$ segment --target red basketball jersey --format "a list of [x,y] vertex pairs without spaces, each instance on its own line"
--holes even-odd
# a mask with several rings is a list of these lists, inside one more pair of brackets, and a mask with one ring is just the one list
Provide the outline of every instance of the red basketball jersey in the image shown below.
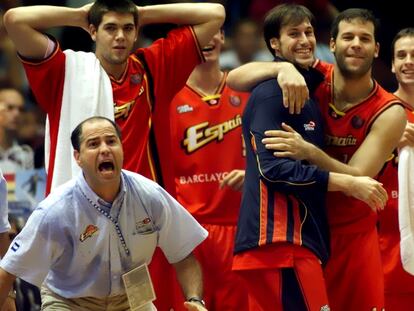
[[171,122],[171,147],[172,153],[168,157],[174,169],[173,176],[175,189],[174,190],[177,200],[184,205],[195,218],[202,223],[229,225],[236,225],[241,197],[241,193],[226,187],[219,189],[219,183],[232,169],[245,169],[244,148],[241,127],[241,116],[248,98],[248,93],[244,93],[233,91],[225,85],[225,74],[215,96],[207,96],[199,93],[187,85],[173,99],[170,110]]
[[[374,80],[374,86],[371,92],[362,102],[343,112],[336,110],[333,104],[333,87],[332,83],[333,77],[333,66],[328,64],[318,63],[316,67],[325,73],[325,80],[317,90],[316,95],[320,103],[321,109],[325,123],[325,151],[332,157],[342,162],[347,163],[360,146],[365,138],[368,134],[372,124],[381,113],[392,105],[399,103],[395,96],[387,92],[379,85]],[[346,195],[341,192],[330,192],[327,197],[328,217],[331,229],[335,232],[360,232],[369,230],[374,227],[377,221],[377,215],[363,202]]]
[[[124,168],[141,174],[158,182],[156,163],[154,156],[157,152],[152,133],[152,123],[157,114],[165,114],[174,95],[182,88],[193,69],[203,58],[191,26],[172,30],[167,37],[155,41],[150,47],[138,50],[129,57],[127,68],[119,81],[110,76],[113,92],[115,121],[121,127],[124,152]],[[47,59],[41,62],[33,63],[24,60],[24,65],[29,82],[38,103],[47,112],[50,121],[51,145],[50,157],[48,169],[48,192],[53,174],[55,150],[60,118],[65,116],[60,116],[65,75],[65,55],[58,46],[55,52]]]

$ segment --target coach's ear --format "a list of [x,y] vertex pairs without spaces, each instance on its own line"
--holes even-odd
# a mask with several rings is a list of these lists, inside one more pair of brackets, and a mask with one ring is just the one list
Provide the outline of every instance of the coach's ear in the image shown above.
[[80,154],[81,153],[77,150],[74,150],[73,155],[75,159],[75,160],[80,167],[81,167]]

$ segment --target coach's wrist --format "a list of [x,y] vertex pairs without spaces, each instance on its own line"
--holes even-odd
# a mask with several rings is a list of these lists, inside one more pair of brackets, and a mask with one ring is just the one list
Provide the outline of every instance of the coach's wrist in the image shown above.
[[16,299],[16,292],[13,288],[9,291],[8,296],[8,297],[12,299]]
[[205,308],[206,306],[204,300],[198,297],[191,297],[187,299],[187,302],[191,302],[200,304],[201,305]]

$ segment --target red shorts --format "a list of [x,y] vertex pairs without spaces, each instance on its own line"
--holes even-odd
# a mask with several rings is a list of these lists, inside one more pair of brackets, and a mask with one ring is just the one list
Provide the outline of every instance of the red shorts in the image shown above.
[[408,311],[413,309],[414,307],[414,294],[412,293],[402,294],[386,293],[385,296],[385,303],[386,307],[385,310],[388,311],[402,311],[406,310]]
[[[258,249],[261,254],[250,254],[257,259],[245,261],[244,255],[248,253],[254,253],[254,250],[241,253],[244,259],[240,260],[235,258],[233,267],[243,279],[248,290],[249,304],[249,309],[256,311],[318,311],[329,310],[324,277],[319,259],[309,250],[302,247],[293,245],[287,246],[284,244],[281,248],[276,245],[271,245]],[[275,262],[270,263],[269,268],[261,264],[266,262],[273,257],[278,257],[282,253],[283,260],[278,260],[281,266],[275,268]],[[256,270],[251,267],[252,262],[258,263]],[[247,265],[243,265],[244,261]]]
[[398,204],[392,205],[388,204],[385,210],[381,212],[379,219],[380,220],[379,231],[379,240],[384,274],[385,294],[385,305],[387,311],[404,310],[409,310],[414,309],[414,276],[405,271],[402,265],[400,247],[400,234],[398,224],[398,211],[396,205]]
[[[209,310],[231,311],[235,310],[244,311],[248,311],[247,292],[239,276],[232,271],[234,240],[236,232],[236,226],[209,225],[203,224],[203,226],[209,233],[207,239],[196,248],[194,253],[202,268],[204,293],[203,298]],[[154,303],[159,311],[169,311],[173,308],[176,311],[185,311],[184,304],[185,298],[182,293],[181,287],[176,279],[176,274],[173,266],[169,264],[162,252],[157,248],[149,267],[153,283],[157,298]]]
[[231,311],[238,310],[248,310],[247,301],[247,292],[238,275],[232,271],[233,254],[234,246],[234,240],[236,233],[236,226],[207,225],[203,223],[203,227],[210,233],[208,237],[195,251],[195,255],[202,266],[204,283],[204,299],[209,310]]
[[[203,273],[203,277],[204,293],[203,298],[206,304],[208,310],[232,311],[248,311],[248,307],[247,292],[240,278],[232,269],[234,242],[236,231],[236,226],[227,226],[206,224],[202,224],[205,229],[210,233],[207,239],[196,248],[194,253],[201,265]],[[182,294],[178,290],[176,293],[176,297],[179,301],[175,304],[174,311],[184,311]]]
[[366,232],[358,233],[336,234],[331,232],[331,256],[324,270],[328,293],[328,295],[332,310],[337,311],[347,311],[351,310],[366,311],[376,310],[379,311],[384,308],[384,283],[378,239],[377,232],[375,227],[371,230]]

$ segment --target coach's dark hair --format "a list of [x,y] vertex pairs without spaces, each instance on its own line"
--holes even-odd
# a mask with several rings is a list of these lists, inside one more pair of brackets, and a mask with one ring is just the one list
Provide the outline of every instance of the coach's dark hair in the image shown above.
[[295,4],[282,4],[278,5],[272,9],[266,14],[263,27],[264,38],[267,46],[272,55],[275,56],[275,52],[272,48],[270,42],[271,38],[280,38],[280,32],[281,28],[287,25],[298,25],[304,21],[308,20],[312,25],[315,19],[313,14],[305,7],[301,5]]
[[128,0],[97,0],[91,7],[88,14],[88,22],[93,25],[98,28],[103,19],[103,15],[109,12],[124,13],[128,13],[133,15],[134,21],[134,25],[138,27],[138,11],[136,5],[132,1]]
[[392,59],[394,59],[395,47],[395,42],[401,38],[408,37],[414,37],[414,29],[413,27],[409,27],[407,28],[401,29],[395,36],[392,41],[391,48],[392,55]]
[[72,146],[75,150],[80,151],[81,139],[83,125],[86,123],[101,120],[105,120],[109,122],[115,128],[117,136],[121,141],[122,137],[120,127],[113,121],[105,117],[99,116],[95,116],[86,119],[76,126],[76,128],[72,131],[71,136],[71,140]]
[[336,40],[339,30],[339,23],[344,20],[345,21],[350,22],[355,19],[359,20],[363,22],[371,22],[374,26],[374,38],[377,43],[377,35],[379,32],[380,23],[373,13],[373,12],[367,9],[359,8],[352,8],[345,10],[338,14],[334,20],[331,27],[331,39]]

